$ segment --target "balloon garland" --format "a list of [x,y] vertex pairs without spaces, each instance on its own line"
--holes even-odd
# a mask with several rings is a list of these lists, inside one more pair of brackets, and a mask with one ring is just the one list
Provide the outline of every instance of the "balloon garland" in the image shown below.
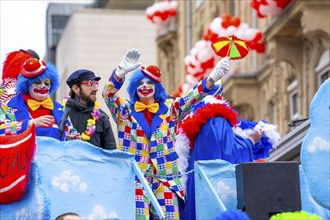
[[275,15],[279,15],[282,11],[292,0],[251,0],[250,2],[250,6],[257,12],[257,16],[260,18],[263,18],[270,14]]
[[147,17],[150,21],[158,26],[162,32],[166,32],[169,30],[175,30],[175,18],[177,13],[176,8],[177,10],[177,2],[168,0],[167,1],[159,2],[154,3],[153,5],[148,7],[146,10],[146,15]]
[[264,53],[265,51],[264,34],[258,29],[250,28],[248,24],[241,21],[241,19],[237,16],[232,17],[228,14],[224,14],[220,17],[218,17],[213,20],[210,25],[204,33],[200,41],[196,42],[195,46],[191,49],[189,54],[185,57],[184,61],[186,74],[186,82],[178,86],[178,91],[173,93],[173,95],[180,95],[191,88],[195,84],[203,78],[209,75],[212,70],[217,62],[219,61],[219,57],[213,52],[211,45],[220,37],[227,37],[233,35],[245,41],[250,50],[254,50],[258,53]]

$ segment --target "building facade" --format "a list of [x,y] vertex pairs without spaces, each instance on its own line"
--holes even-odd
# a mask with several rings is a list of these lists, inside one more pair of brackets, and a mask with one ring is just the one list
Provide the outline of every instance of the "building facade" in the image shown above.
[[79,4],[53,3],[49,3],[46,13],[46,50],[47,48],[46,56],[46,60],[55,64],[56,60],[56,48],[59,41],[65,29],[66,25],[70,18],[72,13],[76,10],[82,8],[87,8],[93,6],[86,4]]
[[[202,38],[202,35],[215,17],[219,17],[225,13],[237,16],[252,27],[262,30],[267,48],[264,53],[260,54],[253,51],[243,60],[231,61],[231,73],[224,80],[224,97],[230,101],[244,120],[257,120],[264,119],[273,124],[277,125],[281,137],[286,137],[278,144],[276,152],[276,160],[299,160],[299,151],[302,137],[308,128],[309,107],[312,99],[319,86],[329,77],[329,61],[330,25],[329,21],[330,15],[330,2],[319,0],[310,1],[304,0],[294,0],[277,16],[271,15],[265,18],[258,18],[255,11],[251,7],[248,1],[208,1],[204,0],[194,1],[178,1],[176,31],[169,32],[158,37],[157,41],[158,47],[158,59],[159,65],[164,72],[168,73],[167,89],[174,90],[178,83],[182,83],[185,79],[184,59],[193,45]],[[277,153],[290,146],[294,148],[285,155]],[[299,132],[301,139],[293,141]],[[299,127],[297,123],[307,121]]]

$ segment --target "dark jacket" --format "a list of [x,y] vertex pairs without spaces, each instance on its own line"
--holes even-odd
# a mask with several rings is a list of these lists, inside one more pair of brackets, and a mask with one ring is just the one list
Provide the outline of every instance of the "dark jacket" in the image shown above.
[[[105,112],[100,109],[100,118],[96,122],[96,131],[88,142],[94,145],[102,148],[111,150],[117,148],[114,136],[108,116]],[[87,120],[92,118],[91,112],[93,111],[94,106],[83,107],[75,102],[75,103],[69,113],[70,118],[73,126],[80,134],[86,130]]]

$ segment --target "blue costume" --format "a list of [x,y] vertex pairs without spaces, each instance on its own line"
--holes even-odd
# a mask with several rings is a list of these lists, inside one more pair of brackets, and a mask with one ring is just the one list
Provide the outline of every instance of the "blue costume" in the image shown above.
[[[188,172],[186,185],[186,209],[181,215],[182,219],[196,219],[195,200],[195,185],[194,172],[189,172],[193,170],[195,161],[221,159],[234,164],[245,162],[251,162],[269,155],[269,151],[272,147],[274,143],[268,135],[268,131],[260,141],[255,144],[248,137],[247,133],[255,127],[262,125],[266,130],[270,130],[264,122],[259,122],[239,121],[238,115],[232,107],[225,102],[209,96],[208,101],[197,107],[195,114],[185,120],[181,127],[182,134],[188,136],[190,143],[189,155],[187,161],[187,166],[183,172]],[[232,127],[238,126],[242,130],[238,136]],[[181,138],[177,140],[177,145],[181,147],[178,141],[183,140],[181,145],[187,145],[186,141]],[[178,156],[185,158],[185,155]],[[181,164],[185,164],[183,161]]]
[[[252,153],[253,143],[249,140],[235,135],[229,122],[225,119],[221,117],[216,117],[214,118],[210,118],[204,126],[202,126],[199,134],[194,143],[194,147],[190,154],[190,157],[188,161],[188,171],[194,169],[194,161],[205,160],[222,159],[234,164],[245,162],[253,162],[253,151]],[[196,219],[195,206],[195,186],[194,172],[188,174],[186,186],[186,210],[181,214],[182,219]]]
[[[9,107],[15,112],[16,121],[23,121],[21,130],[16,133],[20,133],[26,130],[28,122],[31,118],[30,113],[29,115],[28,107],[23,98],[23,94],[19,94],[10,100],[7,105]],[[52,109],[51,112],[52,116],[53,115],[56,122],[52,127],[36,127],[36,135],[39,136],[46,136],[55,138],[59,140],[60,140],[58,126],[60,123],[61,118],[63,114],[63,106],[58,103],[54,101],[53,100],[54,107],[53,111]],[[65,136],[63,134],[61,140],[64,140]]]

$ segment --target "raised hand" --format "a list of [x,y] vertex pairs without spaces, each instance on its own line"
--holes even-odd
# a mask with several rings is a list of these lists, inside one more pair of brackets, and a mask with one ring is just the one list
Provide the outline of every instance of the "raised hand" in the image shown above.
[[133,70],[134,70],[140,66],[140,63],[137,63],[138,60],[140,56],[140,51],[137,49],[130,49],[124,56],[122,60],[116,70],[115,74],[120,78],[124,78],[127,73]]
[[229,62],[230,58],[228,57],[224,57],[226,58],[221,59],[217,64],[211,73],[210,72],[209,78],[213,80],[213,82],[217,82],[220,78],[227,74],[229,70]]

